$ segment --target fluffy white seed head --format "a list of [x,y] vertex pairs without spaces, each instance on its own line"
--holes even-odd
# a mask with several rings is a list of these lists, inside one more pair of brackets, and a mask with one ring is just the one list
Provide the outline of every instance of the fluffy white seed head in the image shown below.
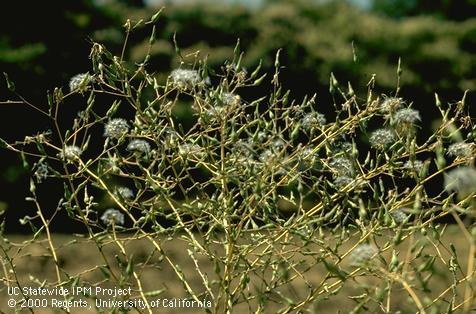
[[264,163],[273,163],[271,162],[277,158],[276,153],[269,149],[265,150],[259,155],[259,160]]
[[283,140],[278,138],[279,139],[275,139],[272,143],[272,147],[275,151],[279,151],[283,149],[286,145],[284,141]]
[[89,74],[90,73],[81,73],[76,75],[71,78],[69,83],[70,91],[74,91],[78,89],[82,86],[88,84],[91,78]]
[[332,149],[333,153],[336,154],[342,153],[347,154],[348,154],[352,153],[353,147],[352,143],[348,142],[338,142],[336,143],[335,143],[333,148]]
[[182,157],[187,158],[192,157],[190,158],[199,159],[204,158],[205,154],[201,146],[197,144],[185,143],[180,146],[179,147],[179,153]]
[[267,141],[267,140],[269,136],[266,132],[262,131],[260,131],[259,133],[258,131],[257,138],[258,142],[262,143],[266,141]]
[[82,150],[77,146],[73,145],[67,145],[60,154],[60,157],[64,159],[71,160],[73,160],[78,157],[82,154]]
[[445,174],[444,181],[444,187],[447,192],[455,192],[462,197],[466,197],[472,194],[476,193],[476,171],[473,167],[467,166],[463,166],[453,169]]
[[350,184],[354,182],[354,179],[348,176],[343,175],[335,178],[333,182],[336,187],[340,189],[345,187]]
[[321,127],[325,125],[327,121],[324,115],[320,113],[316,112],[312,112],[304,115],[304,116],[300,121],[303,128],[307,131],[309,131],[317,127]]
[[369,244],[361,244],[354,249],[351,254],[350,257],[352,265],[357,266],[361,266],[366,264],[370,262],[378,252],[376,248],[373,246]]
[[201,123],[212,123],[217,122],[221,120],[225,117],[226,113],[226,108],[221,106],[218,106],[214,107],[210,107],[204,111],[203,112],[201,117],[200,118]]
[[150,145],[147,141],[140,139],[132,139],[134,140],[130,141],[127,147],[127,150],[132,151],[148,154],[151,150],[151,146]]
[[297,155],[298,163],[299,161],[300,170],[305,170],[309,168],[314,164],[317,157],[316,149],[315,148],[310,146],[306,146],[299,151]]
[[415,161],[409,160],[408,160],[404,163],[403,168],[406,170],[410,171],[414,171],[418,173],[422,170],[424,165],[422,161],[418,160],[413,160]]
[[134,197],[134,193],[130,188],[126,187],[118,187],[116,190],[117,194],[119,194],[122,198],[127,199],[132,199]]
[[240,96],[229,92],[224,92],[220,95],[220,99],[222,103],[226,106],[229,106],[236,105],[240,104],[241,100]]
[[127,121],[121,118],[114,118],[116,119],[112,119],[105,125],[104,134],[105,137],[114,138],[118,139],[119,138],[128,133],[129,129],[129,125],[128,125]]
[[389,213],[394,221],[398,224],[402,224],[407,219],[407,215],[404,210],[404,208],[399,208]]
[[248,159],[253,157],[254,151],[253,145],[251,140],[249,140],[239,139],[236,143],[233,148],[233,152],[237,155]]
[[337,158],[333,158],[329,163],[329,166],[333,172],[334,172],[339,176],[353,176],[354,172],[354,167],[352,161],[347,158],[343,157],[335,157]]
[[395,123],[400,125],[402,124],[406,125],[409,124],[413,124],[421,120],[420,112],[416,110],[411,108],[405,108],[399,110],[395,113],[393,118]]
[[199,73],[197,71],[188,69],[176,69],[171,72],[170,77],[172,84],[176,87],[180,89],[190,89],[197,85],[201,80]]
[[448,156],[459,157],[469,157],[473,155],[473,145],[469,143],[459,142],[461,143],[455,143],[449,146],[447,152]]
[[369,138],[369,142],[373,147],[382,149],[383,148],[389,145],[394,142],[395,138],[395,134],[391,130],[382,128],[383,129],[378,129],[372,132]]
[[380,112],[384,113],[388,113],[392,112],[401,107],[403,103],[404,103],[402,98],[392,97],[387,97],[380,103],[379,108]]
[[123,225],[124,223],[124,215],[119,211],[115,209],[111,208],[105,211],[101,217],[102,222],[107,225],[116,224]]

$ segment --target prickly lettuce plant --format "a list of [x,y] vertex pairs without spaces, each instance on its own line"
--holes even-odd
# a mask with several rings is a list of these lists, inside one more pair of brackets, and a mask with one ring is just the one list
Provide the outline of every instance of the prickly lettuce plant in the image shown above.
[[[373,94],[371,79],[367,95],[356,95],[350,84],[343,87],[331,73],[330,88],[334,103],[321,103],[316,95],[297,100],[281,87],[279,50],[276,55],[275,72],[268,77],[257,68],[249,72],[240,66],[243,54],[236,45],[234,57],[218,69],[209,68],[205,59],[177,52],[182,61],[171,73],[156,73],[148,67],[149,54],[142,63],[132,65],[99,43],[93,43],[90,56],[91,68],[71,79],[68,88],[57,88],[47,96],[47,105],[35,105],[18,95],[10,103],[27,103],[51,121],[51,129],[12,143],[1,142],[5,148],[19,153],[31,166],[30,200],[37,213],[21,220],[33,226],[34,240],[45,234],[55,269],[55,280],[41,283],[46,287],[109,284],[122,287],[132,286],[134,294],[125,298],[141,298],[147,306],[139,312],[154,312],[152,299],[163,296],[178,297],[159,287],[146,284],[146,269],[155,269],[173,272],[185,299],[208,302],[202,310],[217,313],[245,311],[262,312],[321,312],[333,300],[348,300],[341,304],[354,313],[383,312],[435,313],[461,311],[468,313],[474,308],[475,205],[476,171],[474,164],[476,130],[466,112],[465,96],[460,102],[444,105],[435,97],[435,105],[441,113],[441,121],[426,139],[419,132],[426,123],[424,107],[399,98],[398,90],[391,96]],[[53,234],[49,227],[58,214],[63,212],[86,228],[85,237],[96,246],[103,263],[97,266],[105,277],[98,282],[86,282],[84,274],[69,274],[58,261]],[[54,182],[64,185],[64,194],[53,213],[45,211],[37,195],[37,187]],[[3,247],[5,278],[10,285],[26,285],[14,279],[15,259],[6,243]],[[147,241],[150,246],[150,257],[138,261],[130,252],[128,245],[136,240]],[[456,225],[465,244],[462,250],[444,240],[446,231]],[[186,243],[186,252],[180,258],[170,253],[170,246],[177,242]],[[77,106],[78,114],[66,122],[63,113],[66,106]],[[107,245],[117,248],[116,261],[107,257],[103,249]],[[239,93],[260,89],[261,98],[247,99]],[[141,24],[128,21],[125,26],[128,35]],[[335,116],[322,115],[324,106],[334,106]],[[155,17],[145,25],[152,26],[151,47],[155,41]],[[446,217],[454,222],[452,227],[440,222]],[[13,84],[7,79],[13,93]]]

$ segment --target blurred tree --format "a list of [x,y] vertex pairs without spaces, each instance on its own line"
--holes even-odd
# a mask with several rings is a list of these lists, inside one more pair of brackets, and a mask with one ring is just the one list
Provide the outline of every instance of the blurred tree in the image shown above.
[[[36,105],[46,107],[46,90],[52,90],[55,86],[62,87],[67,92],[69,79],[72,75],[90,70],[90,61],[88,57],[91,46],[91,41],[97,37],[109,47],[113,49],[122,45],[122,35],[117,36],[117,29],[120,29],[120,16],[106,7],[98,7],[93,0],[79,0],[71,1],[52,0],[48,1],[13,1],[3,5],[0,15],[0,71],[8,73],[15,84],[18,93]],[[28,178],[17,157],[0,149],[0,192],[0,203],[8,205],[7,218],[7,226],[11,225],[18,226],[18,219],[32,213],[25,210],[32,207],[24,202],[24,195],[29,194],[25,189]],[[52,128],[51,122],[36,115],[28,106],[19,104],[1,104],[0,109],[0,137],[12,141]],[[3,78],[0,87],[0,100],[16,99],[8,90]],[[67,108],[65,114],[76,114],[78,108]],[[53,208],[55,200],[51,199],[48,204]],[[66,231],[70,226],[64,226]]]
[[10,2],[7,10],[2,10],[0,14],[0,66],[4,72],[8,72],[22,92],[28,95],[35,94],[44,94],[44,90],[61,84],[70,76],[78,72],[88,71],[89,63],[88,59],[90,44],[87,39],[97,30],[104,29],[117,24],[119,17],[105,7],[97,7],[92,0],[63,1],[55,0],[47,1]]
[[460,21],[476,17],[476,0],[373,0],[373,9],[378,12],[381,12],[389,16],[399,18],[407,16],[426,15],[433,15],[441,18]]
[[143,7],[146,5],[144,1],[142,0],[118,0],[118,2],[122,3],[127,6],[130,7],[142,8]]

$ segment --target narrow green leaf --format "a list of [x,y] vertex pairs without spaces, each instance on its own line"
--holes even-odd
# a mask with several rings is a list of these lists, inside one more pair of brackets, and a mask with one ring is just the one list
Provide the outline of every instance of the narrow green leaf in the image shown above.
[[12,92],[16,91],[15,90],[15,85],[10,79],[7,73],[5,72],[3,72],[7,85],[7,88]]
[[161,7],[151,18],[146,24],[155,23],[158,21],[161,14],[164,9],[164,7]]
[[343,281],[345,281],[347,276],[347,273],[341,270],[333,264],[329,263],[326,260],[322,260],[327,270],[331,273],[337,276],[337,277]]

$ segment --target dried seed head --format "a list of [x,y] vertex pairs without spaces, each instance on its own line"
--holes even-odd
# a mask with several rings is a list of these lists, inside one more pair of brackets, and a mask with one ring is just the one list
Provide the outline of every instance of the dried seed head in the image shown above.
[[334,172],[339,176],[353,176],[354,172],[354,169],[352,161],[347,158],[343,157],[335,157],[337,158],[333,158],[329,164],[329,166],[333,172]]
[[461,142],[459,143],[455,143],[449,146],[447,152],[448,156],[461,157],[469,157],[473,156],[473,145],[469,143]]
[[304,115],[300,122],[305,131],[309,131],[316,127],[323,127],[326,123],[326,119],[324,115],[320,113],[316,112],[312,112]]
[[267,149],[260,154],[259,159],[261,162],[266,163],[266,164],[271,163],[275,160],[277,156],[276,157],[276,153],[269,149]]
[[67,145],[69,146],[65,146],[64,150],[59,154],[61,158],[69,160],[73,160],[78,157],[82,154],[82,150],[77,146],[73,145]]
[[445,174],[444,181],[445,190],[448,192],[455,192],[462,197],[466,197],[476,192],[476,171],[473,167],[467,166],[464,166],[453,169]]
[[332,150],[334,155],[337,154],[342,153],[347,154],[351,154],[353,149],[353,145],[349,142],[338,142],[334,144]]
[[211,107],[202,112],[202,114],[200,118],[200,123],[203,124],[214,123],[218,122],[224,118],[226,113],[226,107],[217,106],[215,107]]
[[117,118],[110,120],[105,126],[104,135],[105,137],[114,138],[118,139],[119,138],[128,133],[129,129],[129,125],[128,125],[127,121],[121,118]]
[[241,100],[240,96],[232,93],[227,92],[223,92],[220,96],[220,99],[222,103],[226,106],[231,106],[240,104]]
[[407,218],[408,217],[404,210],[404,208],[400,208],[391,212],[390,211],[390,215],[397,224],[402,224]]
[[70,91],[72,92],[78,89],[83,86],[87,85],[90,82],[91,78],[88,72],[85,73],[77,74],[71,78],[69,83]]
[[314,147],[307,146],[302,149],[298,152],[297,157],[299,165],[299,170],[303,171],[308,169],[313,166],[317,157],[317,155],[316,151]]
[[179,147],[179,153],[182,157],[187,159],[187,158],[191,157],[196,159],[200,159],[204,157],[206,155],[205,154],[201,146],[197,144],[185,143]]
[[348,176],[342,175],[344,176],[339,176],[334,179],[333,183],[336,187],[340,189],[343,188],[348,185],[354,182],[354,179]]
[[266,141],[268,138],[268,134],[266,132],[262,131],[260,131],[259,133],[258,131],[257,138],[258,142],[262,143]]
[[35,177],[37,182],[40,183],[47,178],[49,173],[47,164],[43,161],[41,161],[37,163],[35,167],[36,167],[34,174]]
[[378,149],[382,149],[394,142],[395,138],[394,134],[391,130],[387,129],[378,129],[371,133],[371,134],[369,138],[370,145]]
[[146,141],[141,139],[134,139],[128,144],[127,149],[129,151],[133,151],[147,154],[150,153],[151,149],[151,148],[150,144]]
[[242,157],[246,158],[250,158],[254,155],[254,151],[252,143],[250,140],[247,140],[239,139],[236,143],[232,149],[235,154]]
[[401,107],[403,103],[404,103],[402,98],[392,97],[387,97],[380,103],[379,108],[380,112],[384,113],[388,113],[392,112]]
[[124,199],[132,199],[134,197],[134,193],[133,192],[130,188],[126,187],[120,187],[116,188],[117,195],[118,194]]
[[201,80],[200,76],[198,72],[194,70],[184,69],[176,69],[171,72],[170,77],[174,86],[175,87],[181,89],[191,89],[198,84]]
[[281,139],[277,138],[279,139],[275,139],[272,143],[272,146],[274,150],[278,151],[282,150],[285,146],[285,142]]
[[403,168],[406,170],[410,171],[414,171],[418,173],[422,170],[424,165],[422,161],[418,160],[413,160],[415,161],[409,160],[408,160],[404,163]]
[[109,225],[114,224],[118,224],[123,225],[124,223],[124,215],[119,211],[115,209],[111,208],[106,210],[100,218],[104,224]]
[[402,124],[406,125],[409,124],[413,124],[421,120],[421,119],[420,115],[418,111],[410,108],[406,108],[398,110],[395,114],[393,118],[395,123],[400,125]]
[[378,253],[377,249],[373,246],[369,244],[362,244],[358,246],[351,252],[350,258],[353,266],[361,266],[366,264],[370,262],[374,256]]

